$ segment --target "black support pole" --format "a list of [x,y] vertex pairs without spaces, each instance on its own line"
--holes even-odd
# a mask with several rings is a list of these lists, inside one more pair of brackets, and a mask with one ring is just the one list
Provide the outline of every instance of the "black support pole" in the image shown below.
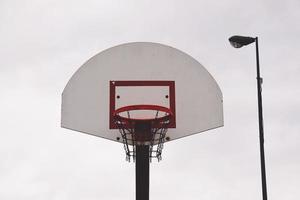
[[267,192],[266,175],[265,164],[264,145],[264,131],[263,122],[262,95],[262,79],[260,75],[259,56],[258,43],[258,39],[256,36],[255,40],[256,46],[256,57],[257,71],[257,85],[258,103],[258,107],[259,127],[259,133],[260,147],[260,151],[261,169],[262,189],[262,194],[263,200],[267,200]]
[[149,200],[149,146],[147,145],[137,145],[136,148],[136,195],[136,200]]

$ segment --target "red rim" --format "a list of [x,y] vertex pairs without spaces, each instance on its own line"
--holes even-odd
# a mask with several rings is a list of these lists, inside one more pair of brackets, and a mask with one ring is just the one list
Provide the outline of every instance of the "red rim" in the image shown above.
[[[120,109],[115,110],[113,114],[114,118],[118,118],[122,120],[129,121],[161,121],[168,120],[173,114],[171,110],[165,107],[156,105],[130,105],[132,106],[127,106],[119,108]],[[167,115],[162,117],[147,119],[140,119],[123,117],[119,115],[120,113],[128,111],[132,111],[135,110],[148,110],[159,111],[167,113]]]

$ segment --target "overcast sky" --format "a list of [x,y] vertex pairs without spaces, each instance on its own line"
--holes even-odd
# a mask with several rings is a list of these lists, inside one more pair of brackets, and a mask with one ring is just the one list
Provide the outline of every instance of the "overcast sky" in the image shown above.
[[249,1],[233,0],[214,1],[202,0],[189,1],[103,0],[68,1],[0,0],[0,6],[0,122],[0,200],[7,200],[130,200],[135,199],[135,182],[134,163],[125,162],[123,145],[99,138],[60,128],[61,94],[65,85],[74,72],[90,57],[101,51],[118,44],[137,41],[157,42],[177,48],[187,53],[202,63],[214,77],[222,89],[224,100],[224,127],[168,143],[163,150],[163,159],[160,163],[152,162],[150,172],[150,199],[229,200],[261,200],[261,190],[255,69],[255,45],[250,45],[240,49],[233,49],[228,42],[228,37],[237,34],[259,37],[261,65],[261,72],[264,79],[263,93],[266,163],[269,200],[298,200],[300,196],[300,122],[300,87],[300,45],[300,0],[253,0]]

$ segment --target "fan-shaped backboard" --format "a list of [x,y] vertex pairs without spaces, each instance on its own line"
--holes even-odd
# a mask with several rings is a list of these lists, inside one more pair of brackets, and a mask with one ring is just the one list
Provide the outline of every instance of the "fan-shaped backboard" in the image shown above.
[[159,105],[170,108],[176,117],[169,128],[166,136],[171,140],[198,133],[211,129],[223,126],[223,107],[221,90],[215,80],[201,64],[190,56],[176,49],[162,44],[143,42],[132,43],[124,44],[110,48],[94,56],[79,68],[69,81],[64,90],[62,96],[62,113],[61,126],[70,129],[97,136],[119,142],[120,135],[119,131],[112,123],[112,112],[116,109],[123,106],[134,104],[152,104]]

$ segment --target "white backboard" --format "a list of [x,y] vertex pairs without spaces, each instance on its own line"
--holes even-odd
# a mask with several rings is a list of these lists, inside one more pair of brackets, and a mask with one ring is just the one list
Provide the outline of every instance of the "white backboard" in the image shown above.
[[[221,90],[215,80],[201,64],[190,56],[179,50],[162,44],[143,42],[132,43],[124,44],[110,48],[96,55],[83,64],[67,83],[62,95],[62,113],[61,126],[73,130],[120,142],[116,139],[120,137],[119,130],[110,128],[110,112],[111,108],[110,85],[111,81],[171,81],[175,83],[174,101],[176,113],[176,127],[168,129],[166,136],[172,140],[201,132],[223,126],[223,103]],[[170,103],[168,98],[159,98],[168,94],[168,87],[162,86],[141,86],[139,87],[116,87],[115,89],[119,96],[115,103],[116,108],[130,104],[160,104],[168,107]]]

